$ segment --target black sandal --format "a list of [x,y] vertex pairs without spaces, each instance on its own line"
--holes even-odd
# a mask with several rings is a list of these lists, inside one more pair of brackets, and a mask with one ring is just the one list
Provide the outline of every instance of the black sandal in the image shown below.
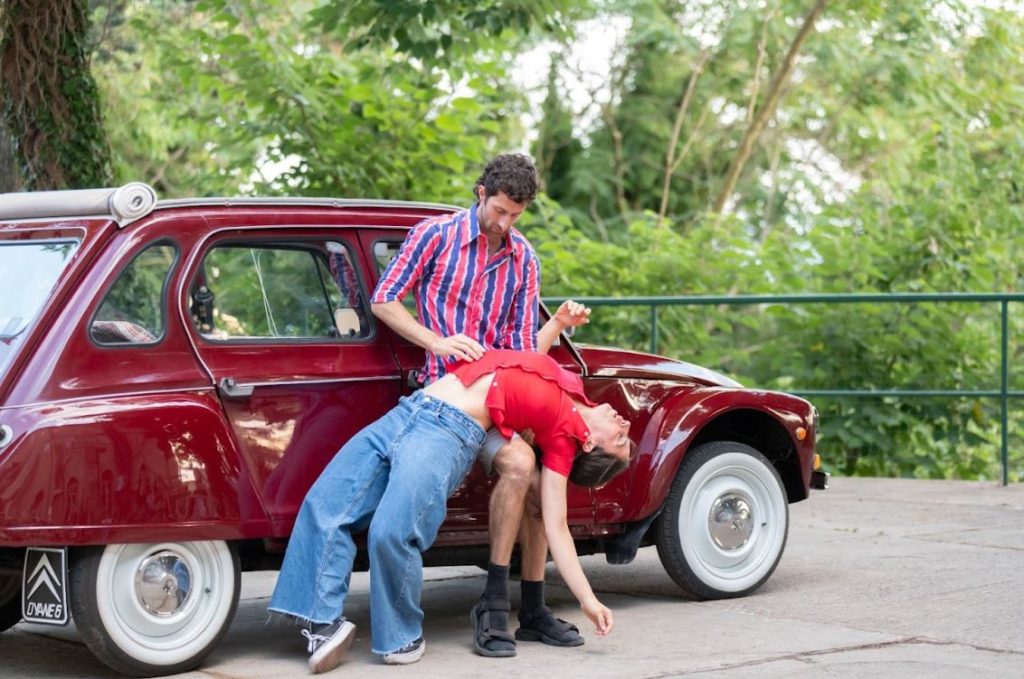
[[515,631],[515,639],[529,641],[539,641],[549,645],[561,647],[573,647],[583,645],[585,641],[575,625],[554,616],[550,609],[545,606],[541,607],[529,613],[519,612],[520,627]]
[[516,653],[516,645],[515,638],[508,632],[507,623],[510,606],[508,599],[502,600],[489,600],[481,599],[473,608],[470,614],[471,623],[474,627],[474,651],[479,655],[487,657],[514,657]]

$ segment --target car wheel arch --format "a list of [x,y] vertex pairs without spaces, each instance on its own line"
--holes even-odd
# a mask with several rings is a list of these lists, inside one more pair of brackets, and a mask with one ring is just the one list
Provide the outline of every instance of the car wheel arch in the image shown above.
[[[687,453],[698,445],[719,440],[730,440],[746,444],[758,450],[773,463],[784,483],[789,503],[805,499],[807,495],[793,441],[788,430],[775,413],[751,401],[737,405],[733,392],[709,389],[691,391],[664,402],[650,421],[655,431],[645,433],[644,440],[653,439],[652,453],[638,458],[644,467],[633,472],[635,476],[643,477],[638,485],[646,490],[646,495],[630,503],[629,520],[639,520],[661,510],[670,488]],[[672,413],[680,412],[681,416],[673,417]]]
[[733,441],[745,444],[761,452],[773,465],[782,479],[790,503],[806,499],[807,491],[804,487],[794,444],[785,426],[768,411],[750,408],[738,408],[722,413],[706,423],[692,440],[689,449],[711,441]]

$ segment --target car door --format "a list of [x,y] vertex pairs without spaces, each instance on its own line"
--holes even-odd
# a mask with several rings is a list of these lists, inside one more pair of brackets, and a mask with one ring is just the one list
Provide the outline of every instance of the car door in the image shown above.
[[[488,506],[491,493],[497,480],[497,476],[488,476],[480,464],[474,464],[466,480],[449,500],[447,518],[438,540],[439,544],[480,541],[488,530]],[[366,228],[361,230],[360,238],[366,259],[372,263],[374,284],[397,252],[407,232],[403,229]],[[570,484],[567,502],[569,524],[574,527],[591,527],[594,521],[593,495],[590,490]],[[389,340],[394,344],[396,356],[404,375],[423,367],[424,351],[396,333],[388,331]],[[583,369],[577,353],[569,346],[561,344],[552,348],[550,354],[566,369],[579,374]],[[412,314],[417,315],[411,292],[404,302]],[[546,310],[542,310],[542,321],[547,319]]]
[[305,493],[340,447],[354,434],[394,406],[401,392],[400,372],[390,346],[382,337],[368,307],[368,282],[354,230],[343,228],[267,228],[224,230],[206,240],[191,266],[187,296],[192,335],[198,356],[217,385],[221,401],[253,484],[278,536],[288,534]]

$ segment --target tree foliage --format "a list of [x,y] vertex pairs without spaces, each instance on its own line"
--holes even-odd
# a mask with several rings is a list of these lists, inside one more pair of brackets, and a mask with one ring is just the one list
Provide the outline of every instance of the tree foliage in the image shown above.
[[121,26],[101,48],[100,64],[110,116],[116,131],[119,174],[124,178],[139,171],[165,195],[236,192],[414,198],[430,197],[463,203],[471,196],[465,180],[490,154],[516,145],[523,99],[507,89],[511,57],[531,35],[564,34],[577,3],[560,0],[545,3],[448,1],[439,3],[311,2],[205,0],[194,3],[125,3],[117,9]]
[[357,48],[377,48],[383,45],[390,45],[398,52],[426,62],[437,62],[444,59],[447,70],[473,65],[464,57],[476,55],[493,41],[507,43],[534,30],[551,36],[564,37],[571,33],[572,22],[586,15],[588,5],[570,0],[415,0],[400,2],[389,0],[365,0],[358,2],[331,0],[310,11],[311,23],[327,32],[341,34]]
[[[522,224],[543,257],[545,295],[648,295],[827,292],[1012,291],[1020,289],[1024,243],[1024,134],[1024,18],[994,2],[862,0],[828,3],[817,0],[544,0],[413,1],[267,0],[119,0],[97,4],[93,18],[94,65],[118,180],[149,180],[165,196],[235,193],[364,196],[467,203],[479,166],[494,152],[532,145],[545,190]],[[658,329],[661,352],[725,371],[752,386],[783,389],[868,388],[994,389],[998,386],[998,313],[992,305],[877,305],[662,308]],[[822,414],[821,446],[833,472],[975,478],[997,475],[998,407],[992,398],[889,399],[815,399]],[[647,308],[601,308],[579,338],[645,349],[651,341]],[[531,129],[522,123],[530,102],[512,78],[518,59],[541,40],[553,54]],[[597,80],[583,75],[578,45],[609,26],[607,72]],[[1012,308],[1014,359],[1021,354],[1022,309]],[[1011,476],[1024,477],[1024,454],[1014,453]],[[588,96],[568,96],[581,82],[591,84]]]
[[[1011,12],[967,7],[951,2],[836,4],[825,9],[767,123],[731,190],[728,181],[767,86],[787,55],[812,2],[705,4],[630,3],[613,5],[633,13],[608,90],[594,93],[597,123],[581,134],[556,117],[542,125],[539,143],[568,150],[577,138],[583,147],[560,163],[572,171],[545,180],[560,187],[559,205],[535,213],[529,234],[546,252],[546,293],[612,295],[936,291],[1015,291],[1020,284],[1024,217],[1019,181],[1024,143],[1020,133],[1024,20]],[[676,356],[718,367],[752,384],[785,389],[868,388],[998,389],[998,308],[975,305],[852,305],[831,307],[675,308],[661,313],[661,346]],[[880,400],[821,400],[823,445],[838,472],[970,478],[997,475],[998,405],[994,399],[892,399]],[[584,335],[645,348],[649,337],[647,309],[603,311]],[[1011,474],[1023,476],[1024,458],[1018,454]],[[692,30],[695,16],[704,34]]]

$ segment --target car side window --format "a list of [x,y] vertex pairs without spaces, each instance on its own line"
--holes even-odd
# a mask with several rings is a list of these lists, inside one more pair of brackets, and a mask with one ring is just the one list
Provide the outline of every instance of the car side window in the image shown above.
[[[373,243],[373,249],[374,259],[378,268],[378,275],[382,274],[389,264],[397,255],[402,245],[403,241],[399,240],[394,241],[386,240],[381,240]],[[408,294],[402,301],[404,306],[410,313],[413,317],[418,319],[418,312],[416,308],[415,297],[413,294]]]
[[119,275],[105,297],[90,325],[90,336],[97,343],[103,345],[135,345],[156,343],[163,337],[166,323],[166,314],[163,302],[165,289],[177,255],[177,248],[170,243],[157,243],[146,248],[133,259]]
[[305,241],[289,243],[226,244],[213,248],[205,257],[199,274],[191,287],[193,323],[204,337],[217,340],[285,338],[359,340],[370,336],[372,330],[358,274],[350,252],[343,243],[332,241]]
[[387,266],[398,253],[402,244],[402,240],[394,241],[382,241],[373,242],[373,249],[374,257],[378,267],[378,273],[382,273]]

